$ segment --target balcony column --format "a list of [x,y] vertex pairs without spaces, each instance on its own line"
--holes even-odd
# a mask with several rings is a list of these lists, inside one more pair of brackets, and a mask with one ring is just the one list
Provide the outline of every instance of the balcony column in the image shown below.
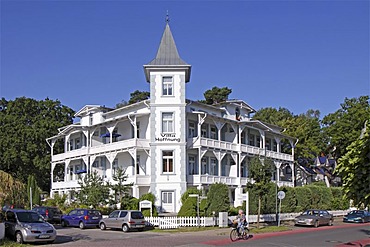
[[68,168],[70,163],[70,160],[66,160],[65,162],[65,166],[64,179],[65,182],[72,180],[71,179],[69,176]]
[[65,138],[64,152],[70,151],[69,148],[69,144],[68,146],[69,142],[70,135],[66,135]]
[[277,151],[276,149],[277,153],[281,153],[281,139],[278,137],[274,137],[275,140],[277,144]]
[[[207,113],[198,113],[198,124],[197,131],[198,137],[201,137],[201,127],[205,120],[207,116]],[[205,114],[204,115],[202,118],[201,114]]]
[[281,162],[275,161],[274,162],[276,169],[276,177],[275,181],[278,186],[279,186],[280,182],[280,172]]
[[134,129],[134,137],[135,139],[138,138],[137,133],[137,126],[136,121],[137,123],[136,118],[136,116],[134,116],[133,120],[129,114],[128,117],[128,118],[130,122]]
[[110,126],[112,127],[108,127],[107,130],[109,131],[110,137],[109,143],[112,143],[113,141],[112,134],[115,127],[116,126]]
[[51,175],[50,173],[51,177],[51,184],[55,183],[54,182],[53,177],[53,172],[55,168],[56,165],[53,163],[51,165]]
[[293,187],[295,187],[295,174],[294,163],[291,163],[289,164],[292,172],[292,179]]
[[260,144],[260,148],[264,149],[265,151],[265,132],[263,130],[259,130],[259,131],[262,141]]
[[224,122],[216,121],[213,119],[213,121],[216,127],[217,127],[218,132],[217,136],[218,134],[218,141],[221,141],[221,130],[225,124]]

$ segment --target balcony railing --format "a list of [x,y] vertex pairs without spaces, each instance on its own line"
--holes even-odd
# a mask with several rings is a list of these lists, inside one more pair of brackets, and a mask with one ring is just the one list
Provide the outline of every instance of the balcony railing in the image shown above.
[[[188,147],[190,148],[194,147],[201,146],[217,149],[221,149],[227,151],[232,151],[237,152],[239,151],[253,155],[260,155],[264,156],[265,154],[265,149],[249,145],[243,144],[238,144],[230,142],[222,141],[206,138],[200,137],[202,138],[193,137],[195,138],[189,138],[188,141]],[[292,155],[284,153],[279,153],[274,151],[268,150],[266,150],[266,157],[268,157],[274,159],[284,160],[288,161],[292,161],[294,160]]]
[[127,139],[129,140],[125,140],[117,142],[110,143],[92,147],[83,147],[79,149],[74,150],[65,152],[66,153],[57,154],[52,156],[52,162],[54,162],[61,161],[66,159],[77,158],[85,156],[88,154],[94,154],[105,153],[113,151],[124,151],[128,149],[133,147],[145,149],[149,149],[150,148],[149,144],[149,140],[145,139]]
[[211,175],[189,175],[188,174],[187,179],[188,184],[198,185],[201,184],[207,184],[222,183],[227,185],[231,185],[235,186],[240,185],[245,185],[249,180],[249,178],[243,177],[240,178],[236,177],[217,176]]

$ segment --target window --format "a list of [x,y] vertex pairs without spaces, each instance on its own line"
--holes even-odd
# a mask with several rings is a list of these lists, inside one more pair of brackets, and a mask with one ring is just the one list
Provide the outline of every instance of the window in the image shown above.
[[174,132],[173,127],[173,113],[162,113],[162,133],[172,133]]
[[140,138],[140,122],[137,122],[136,125],[136,133],[137,131],[136,136],[138,138]]
[[136,174],[140,174],[140,155],[137,155],[136,158]]
[[255,136],[252,134],[250,134],[249,137],[249,145],[251,146],[255,146],[255,140],[254,142]]
[[210,175],[217,175],[216,164],[216,159],[212,158],[211,159],[211,164],[210,171]]
[[210,136],[211,134],[210,138],[213,139],[217,140],[218,136],[217,138],[217,130],[215,126],[211,126],[210,129],[210,133],[211,131]]
[[203,157],[201,161],[201,164],[202,174],[208,174],[209,172],[208,161],[208,157]]
[[75,141],[75,145],[76,149],[79,149],[81,147],[80,144],[80,138],[76,138]]
[[196,174],[196,170],[194,169],[196,169],[195,156],[189,156],[189,175],[192,175]]
[[165,203],[172,203],[172,198],[173,192],[162,192],[162,202]]
[[163,77],[162,82],[162,92],[163,96],[172,96],[173,94],[173,78],[171,77]]
[[196,134],[195,123],[193,122],[189,122],[189,132],[188,137],[191,138],[196,136]]
[[175,172],[173,170],[173,151],[162,151],[162,155],[163,173],[171,173]]
[[89,116],[89,125],[93,125],[93,116],[91,113]]
[[207,132],[208,128],[208,125],[207,124],[203,124],[201,128],[201,137],[209,138],[208,137],[208,130]]

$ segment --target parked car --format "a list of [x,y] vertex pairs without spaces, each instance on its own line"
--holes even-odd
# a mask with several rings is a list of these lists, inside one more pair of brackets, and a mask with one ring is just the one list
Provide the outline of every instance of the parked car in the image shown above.
[[97,227],[99,226],[99,222],[102,218],[102,214],[99,210],[91,209],[75,209],[66,214],[67,215],[62,215],[61,219],[61,223],[62,227],[71,226],[77,226],[83,229],[87,227]]
[[105,230],[107,228],[116,228],[121,229],[125,232],[127,232],[132,229],[136,229],[140,231],[141,231],[145,228],[146,222],[143,215],[141,211],[135,210],[115,210],[117,211],[113,211],[107,218],[100,219],[99,226],[101,230]]
[[369,212],[365,210],[353,210],[348,213],[348,214],[343,217],[343,222],[352,222],[361,223],[370,222],[370,212]]
[[16,204],[5,204],[4,206],[3,204],[2,211],[4,212],[10,209],[24,209],[24,206]]
[[45,220],[53,224],[53,223],[57,223],[57,224],[61,223],[61,218],[62,214],[61,210],[56,207],[40,206],[38,206],[31,209],[37,212],[43,216]]
[[6,237],[15,239],[17,243],[21,244],[25,242],[42,242],[53,243],[55,239],[57,234],[55,229],[53,225],[45,221],[43,217],[37,212],[31,210],[17,209],[10,209],[5,212],[5,233]]
[[4,215],[2,211],[0,211],[0,245],[1,245],[3,240],[5,237],[5,230]]
[[334,219],[332,214],[331,214],[326,210],[309,209],[305,211],[300,215],[295,218],[295,225],[302,225],[318,227],[320,225],[329,225],[329,226],[333,225],[333,223]]

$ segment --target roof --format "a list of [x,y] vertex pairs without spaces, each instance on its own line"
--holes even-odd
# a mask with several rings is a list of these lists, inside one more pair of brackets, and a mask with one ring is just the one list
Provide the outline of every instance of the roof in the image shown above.
[[104,107],[106,106],[94,105],[85,105],[84,107],[77,112],[76,112],[74,116],[76,117],[80,117],[88,113],[93,110],[99,110],[97,111],[104,109],[110,111],[112,110],[112,108]]
[[190,78],[190,73],[191,65],[187,64],[185,61],[180,58],[173,36],[167,21],[165,28],[156,56],[153,60],[144,66],[145,73],[147,82],[150,82],[149,74],[149,70],[162,68],[169,69],[185,69],[186,73],[186,83]]
[[242,108],[248,109],[249,111],[253,113],[257,111],[256,110],[244,101],[242,100],[237,99],[233,99],[231,100],[227,100],[224,102],[220,102],[222,103],[215,104],[215,106],[219,105],[221,106],[227,104],[231,104],[236,105]]

